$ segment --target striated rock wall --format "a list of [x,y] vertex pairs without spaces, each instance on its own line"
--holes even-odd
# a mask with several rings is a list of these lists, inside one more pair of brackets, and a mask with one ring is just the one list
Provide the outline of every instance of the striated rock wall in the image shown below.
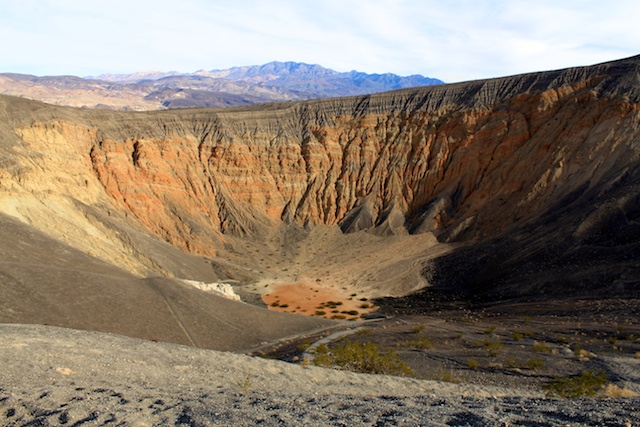
[[441,241],[464,242],[490,238],[534,222],[579,189],[615,185],[621,174],[639,162],[640,57],[595,66],[399,91],[376,95],[222,110],[192,110],[137,113],[99,112],[50,107],[3,97],[3,133],[7,156],[22,172],[3,171],[3,188],[15,195],[24,192],[63,196],[91,206],[99,205],[187,252],[213,256],[228,236],[264,238],[282,222],[311,226],[319,224],[339,225],[345,233],[370,228],[381,234],[434,232]]
[[209,111],[155,115],[157,128],[151,133],[138,129],[111,129],[91,147],[92,166],[108,194],[158,234],[187,249],[206,251],[206,238],[213,230],[238,235],[257,234],[280,221],[308,224],[340,224],[346,232],[390,223],[392,231],[404,226],[411,232],[435,231],[452,240],[495,235],[518,223],[537,218],[557,201],[584,185],[596,185],[638,159],[637,135],[638,117],[637,90],[620,93],[611,90],[637,71],[637,61],[631,61],[619,71],[613,66],[524,76],[363,97],[278,105],[263,110]]

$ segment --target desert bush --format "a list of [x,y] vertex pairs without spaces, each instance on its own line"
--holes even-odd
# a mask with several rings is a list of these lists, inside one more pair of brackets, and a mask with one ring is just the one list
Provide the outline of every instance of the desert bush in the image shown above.
[[493,341],[488,339],[485,339],[479,343],[484,347],[487,352],[489,356],[493,357],[497,356],[504,345],[502,342],[498,341]]
[[326,307],[334,309],[343,304],[342,302],[338,301],[329,301],[323,304],[326,306]]
[[544,367],[544,362],[541,358],[537,357],[533,357],[528,360],[527,364],[527,368],[531,370],[536,370],[541,368]]
[[452,371],[443,368],[443,369],[437,371],[435,376],[434,379],[438,381],[453,383],[459,383],[460,381],[454,374]]
[[533,344],[533,352],[538,353],[549,353],[550,351],[548,344],[535,341]]
[[522,341],[524,337],[524,335],[523,333],[518,331],[514,331],[512,335],[513,340],[516,341]]
[[433,346],[432,342],[426,337],[419,337],[409,342],[409,346],[416,349],[425,350],[431,349]]
[[392,350],[382,351],[375,343],[369,342],[358,343],[347,340],[330,349],[325,345],[321,345],[316,348],[314,354],[314,363],[318,366],[327,367],[356,372],[374,374],[381,374],[405,376],[414,374],[406,363],[400,360],[397,354]]
[[489,335],[494,333],[496,329],[496,326],[491,326],[484,330],[484,333]]
[[425,325],[416,325],[412,330],[413,333],[418,334],[424,331],[426,327]]
[[326,315],[326,312],[321,310],[317,310],[315,313],[316,316],[322,316]]
[[368,336],[371,335],[371,329],[366,327],[365,328],[359,329],[356,333],[356,335],[364,336]]
[[493,363],[489,363],[486,365],[486,369],[493,370],[501,370],[505,367],[504,366],[502,363],[496,362],[491,362]]
[[626,387],[622,388],[614,384],[607,384],[601,392],[602,397],[609,398],[618,398],[639,397],[638,393],[635,392],[627,388]]
[[356,310],[352,310],[348,311],[343,311],[340,313],[353,316],[356,316],[360,313]]
[[607,380],[604,371],[597,372],[597,374],[590,370],[587,370],[576,376],[557,377],[545,384],[543,388],[549,396],[556,396],[564,398],[569,398],[592,397],[597,395],[607,384]]
[[479,363],[476,359],[470,358],[472,359],[467,359],[466,363],[469,368],[473,370],[477,370],[479,367]]
[[304,341],[300,343],[297,345],[297,349],[300,351],[304,351],[309,347],[310,347],[312,343],[308,340],[304,340]]
[[243,394],[247,394],[250,390],[251,389],[253,384],[252,381],[253,375],[251,371],[247,370],[242,376],[237,378],[236,381],[236,386],[241,390]]

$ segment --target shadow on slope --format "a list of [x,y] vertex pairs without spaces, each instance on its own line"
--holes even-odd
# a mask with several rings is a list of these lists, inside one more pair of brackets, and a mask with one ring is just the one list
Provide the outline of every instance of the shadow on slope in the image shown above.
[[272,312],[247,304],[235,302],[193,288],[174,279],[162,278],[140,278],[65,245],[8,216],[0,215],[0,310],[0,323],[23,323],[46,324],[71,328],[115,333],[132,337],[175,343],[220,350],[239,351],[258,346],[262,343],[330,325],[329,321]]
[[471,243],[433,260],[433,264],[422,273],[430,278],[432,287],[397,301],[386,301],[387,306],[400,307],[429,307],[428,299],[461,300],[476,303],[495,303],[509,300],[544,301],[559,300],[637,298],[640,293],[640,165],[631,170],[626,170],[597,186],[582,188],[559,201],[535,222],[497,237]]

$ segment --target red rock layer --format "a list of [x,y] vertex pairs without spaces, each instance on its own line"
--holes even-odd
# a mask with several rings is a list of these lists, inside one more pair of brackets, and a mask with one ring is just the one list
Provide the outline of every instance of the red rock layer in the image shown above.
[[225,234],[262,236],[281,221],[308,224],[340,224],[345,232],[371,227],[385,233],[435,231],[442,239],[455,240],[492,236],[537,218],[576,189],[610,180],[638,159],[638,88],[633,79],[638,73],[638,57],[619,63],[484,81],[400,91],[375,96],[314,101],[235,110],[192,110],[136,114],[86,112],[79,121],[92,137],[89,150],[91,166],[108,195],[149,230],[184,250],[212,255]]

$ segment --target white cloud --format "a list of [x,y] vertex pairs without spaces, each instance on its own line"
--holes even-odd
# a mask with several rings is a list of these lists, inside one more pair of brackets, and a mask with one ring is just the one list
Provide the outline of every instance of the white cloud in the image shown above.
[[417,73],[452,81],[482,78],[600,62],[640,53],[640,27],[634,22],[640,11],[640,3],[631,0],[593,1],[449,0],[445,2],[430,0],[309,0],[305,2],[290,0],[237,0],[233,2],[214,0],[157,0],[153,2],[138,0],[24,0],[0,5],[0,37],[7,42],[0,45],[3,71],[30,72],[38,74],[96,74],[104,72],[130,72],[150,69],[188,71],[265,63],[272,60],[290,60],[319,64],[342,71],[391,72],[405,75]]

